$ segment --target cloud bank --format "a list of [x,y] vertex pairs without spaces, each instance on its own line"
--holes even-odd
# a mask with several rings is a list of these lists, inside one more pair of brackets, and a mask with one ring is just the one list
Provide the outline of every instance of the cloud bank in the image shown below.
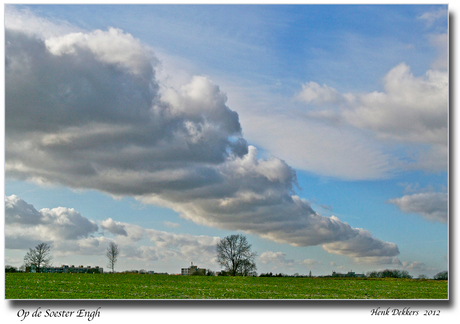
[[[196,236],[185,234],[174,234],[153,229],[143,228],[139,226],[115,221],[110,218],[100,222],[99,227],[95,222],[88,219],[73,209],[64,207],[36,209],[33,205],[29,204],[15,195],[5,197],[5,235],[6,249],[27,249],[45,241],[51,245],[54,256],[61,257],[69,255],[99,255],[104,256],[109,242],[113,241],[120,246],[121,256],[128,260],[137,260],[145,262],[170,259],[183,260],[189,262],[190,258],[210,265],[215,257],[215,247],[220,238],[205,236]],[[100,228],[105,231],[100,233]]]
[[[335,217],[324,217],[312,210],[307,201],[294,195],[297,183],[295,170],[280,158],[258,159],[256,148],[247,144],[243,137],[238,115],[226,105],[227,98],[220,88],[205,76],[196,76],[180,88],[160,89],[154,68],[157,61],[150,49],[130,35],[112,27],[106,31],[79,32],[50,37],[41,36],[16,28],[9,28],[6,22],[6,158],[5,167],[7,177],[41,183],[59,184],[73,188],[94,189],[118,196],[129,195],[145,203],[158,204],[172,208],[185,218],[197,223],[223,229],[244,231],[277,242],[300,246],[322,245],[328,252],[355,257],[387,257],[399,254],[396,244],[379,240],[366,231],[354,228]],[[141,235],[158,235],[109,220],[101,223],[101,228],[117,236],[119,240],[130,240],[137,231]],[[158,250],[146,249],[129,255],[155,256]],[[46,211],[47,218],[58,218],[64,211]],[[99,243],[100,238],[86,237],[88,247]],[[83,231],[80,235],[85,236],[91,232]]]

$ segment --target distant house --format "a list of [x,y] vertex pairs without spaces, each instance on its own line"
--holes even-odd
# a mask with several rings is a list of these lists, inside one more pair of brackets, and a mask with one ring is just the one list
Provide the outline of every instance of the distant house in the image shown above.
[[139,270],[124,270],[126,271],[122,271],[121,273],[128,274],[136,274],[140,273]]
[[78,267],[73,266],[73,265],[69,267],[67,265],[63,265],[60,269],[61,269],[65,270],[62,272],[71,273],[103,273],[103,268],[102,268],[98,266],[94,267],[94,268],[90,266],[84,267],[81,265]]
[[365,277],[365,275],[363,274],[357,274],[354,272],[350,271],[346,274],[338,273],[334,271],[332,273],[332,277]]
[[181,275],[206,275],[206,269],[202,268],[198,268],[198,267],[193,265],[193,262],[192,262],[190,267],[186,268],[181,268]]
[[[103,273],[103,268],[97,267],[99,266],[93,267],[90,266],[84,267],[81,264],[78,268],[73,265],[69,267],[68,265],[63,265],[60,267],[44,267],[40,269],[41,274],[42,273]],[[38,271],[36,271],[36,267],[37,266],[33,265],[29,267],[26,267],[26,272],[34,273]]]

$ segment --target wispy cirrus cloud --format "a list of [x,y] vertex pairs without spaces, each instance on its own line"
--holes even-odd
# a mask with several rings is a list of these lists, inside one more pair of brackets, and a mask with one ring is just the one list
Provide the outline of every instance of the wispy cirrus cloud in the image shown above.
[[418,17],[418,19],[423,20],[426,22],[426,27],[430,27],[437,21],[446,19],[448,13],[447,9],[443,8],[439,8],[439,9],[432,11],[427,11]]
[[397,153],[390,162],[393,171],[404,170],[421,170],[434,172],[447,170],[447,153],[448,83],[448,37],[445,31],[448,18],[447,8],[430,9],[418,17],[427,23],[424,34],[427,42],[438,56],[432,58],[431,68],[424,73],[413,74],[410,64],[403,61],[390,69],[382,78],[383,89],[365,92],[342,92],[327,84],[320,85],[313,80],[304,83],[295,98],[305,104],[307,117],[344,130],[351,127],[362,133],[362,136],[373,139],[375,143],[383,144],[385,148],[383,152],[393,156],[391,147],[397,147]]
[[[386,153],[375,143],[353,130],[337,128],[333,125],[322,124],[310,116],[303,113],[290,115],[284,114],[269,113],[265,114],[246,113],[242,119],[243,125],[251,125],[250,129],[245,129],[245,133],[251,140],[270,152],[275,152],[280,156],[285,156],[288,163],[296,169],[313,172],[322,176],[345,180],[367,180],[384,179],[392,176],[396,169],[394,158],[390,154]],[[336,118],[336,116],[328,116],[327,119]]]

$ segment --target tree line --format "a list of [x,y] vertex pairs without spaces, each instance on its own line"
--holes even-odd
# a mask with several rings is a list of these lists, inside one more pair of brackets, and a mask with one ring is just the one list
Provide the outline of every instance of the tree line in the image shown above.
[[[42,272],[42,268],[48,268],[52,267],[52,263],[51,248],[47,243],[41,243],[33,248],[29,248],[29,250],[24,257],[24,262],[22,266],[18,269],[11,266],[6,266],[5,269],[6,272],[24,272],[25,269],[29,268],[34,267],[36,272]],[[108,263],[107,265],[113,274],[115,271],[115,265],[117,261],[120,251],[117,244],[111,242],[107,248],[106,255],[108,259]]]
[[[414,278],[409,274],[409,272],[405,270],[392,269],[394,270],[386,269],[382,271],[372,271],[367,273],[365,277],[372,278],[406,278],[410,279]],[[442,271],[434,275],[433,279],[438,280],[448,280],[448,271]],[[425,275],[421,275],[417,278],[420,279],[427,279],[429,278]]]
[[367,273],[366,276],[370,278],[406,278],[411,279],[412,277],[409,273],[408,271],[404,270],[392,269],[394,270],[386,269],[382,271],[372,271]]
[[[217,263],[225,269],[217,274],[223,276],[257,276],[255,260],[257,253],[252,250],[252,246],[244,235],[239,234],[237,235],[230,235],[220,240],[216,245]],[[49,245],[45,243],[40,243],[34,249],[30,248],[24,258],[24,264],[18,269],[11,266],[5,266],[5,272],[23,272],[28,267],[35,266],[36,272],[40,272],[44,268],[51,267],[51,249]],[[366,273],[366,278],[402,278],[413,279],[407,270],[391,269],[386,269],[381,271],[371,271]],[[120,250],[116,243],[110,242],[106,252],[106,256],[108,260],[108,266],[112,273],[114,273]],[[261,273],[259,277],[311,277],[311,271],[309,276],[299,275],[300,274],[288,275],[281,273],[275,274],[271,273]],[[448,271],[441,271],[432,278],[438,280],[448,280]],[[216,273],[208,269],[204,275],[211,276],[216,275]],[[417,279],[429,279],[424,275],[420,275]]]

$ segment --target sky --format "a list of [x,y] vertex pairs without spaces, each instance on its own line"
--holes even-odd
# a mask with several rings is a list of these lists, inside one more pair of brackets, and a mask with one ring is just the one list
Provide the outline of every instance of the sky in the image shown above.
[[229,234],[245,234],[257,255],[257,272],[327,275],[333,271],[365,273],[372,270],[395,269],[407,270],[412,276],[433,275],[448,268],[448,28],[447,5],[23,5],[5,5],[5,264],[19,267],[27,250],[41,242],[50,244],[54,265],[107,266],[106,249],[111,241],[121,248],[116,271],[142,269],[175,274],[191,263],[215,271],[222,270],[216,261],[215,243]]

